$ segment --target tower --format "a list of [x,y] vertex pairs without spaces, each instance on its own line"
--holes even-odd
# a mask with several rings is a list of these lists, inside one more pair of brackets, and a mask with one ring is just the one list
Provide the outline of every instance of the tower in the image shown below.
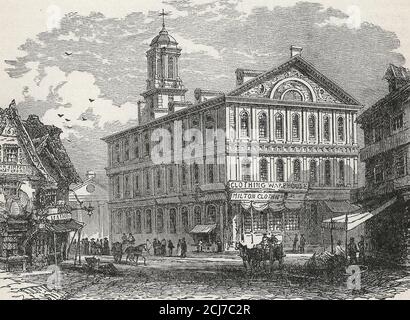
[[168,32],[165,27],[165,23],[164,16],[168,14],[163,11],[160,14],[163,18],[162,28],[158,35],[151,41],[150,48],[146,53],[147,61],[147,90],[141,94],[145,100],[145,109],[142,115],[143,121],[149,121],[165,115],[170,112],[169,103],[176,102],[185,102],[185,94],[187,90],[184,86],[179,76],[178,60],[181,54],[181,50],[178,46],[177,41]]

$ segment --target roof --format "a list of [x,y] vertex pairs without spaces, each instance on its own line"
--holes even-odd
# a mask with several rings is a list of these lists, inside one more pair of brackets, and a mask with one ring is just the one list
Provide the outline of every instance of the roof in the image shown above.
[[325,203],[330,210],[334,213],[352,213],[360,210],[362,208],[358,206],[350,203],[351,202],[345,201],[325,201]]
[[27,120],[23,121],[18,114],[14,99],[7,109],[0,109],[0,130],[3,131],[6,117],[12,121],[18,131],[19,139],[26,151],[29,159],[33,164],[46,179],[58,182],[64,181],[68,184],[75,183],[79,183],[81,180],[72,163],[60,139],[61,129],[53,126],[43,124],[36,115],[30,115]]
[[37,152],[39,155],[48,172],[58,181],[62,180],[68,184],[76,183],[80,183],[81,179],[74,167],[65,148],[62,143],[60,137],[62,130],[52,125],[44,125],[36,115],[30,115],[26,121],[23,121],[24,126],[32,140]]
[[[347,231],[349,231],[357,227],[368,220],[382,212],[394,203],[397,199],[397,197],[394,197],[382,205],[371,211],[360,212],[347,215],[348,220],[348,224]],[[331,228],[331,224],[333,221],[333,229],[340,229],[345,230],[346,225],[346,214],[340,216],[333,218],[324,220],[322,224],[325,228],[329,229]]]
[[325,86],[330,92],[344,103],[347,104],[358,105],[362,105],[359,101],[349,94],[337,84],[333,81],[328,78],[322,73],[315,68],[311,63],[307,61],[300,55],[296,55],[284,63],[265,72],[246,82],[237,88],[226,94],[228,96],[238,95],[243,93],[250,89],[262,81],[267,80],[272,77],[283,72],[291,67],[295,67],[304,71],[312,77],[317,83]]
[[197,234],[207,234],[211,232],[216,228],[216,224],[212,224],[210,225],[196,225],[190,232],[190,233]]
[[390,64],[383,78],[388,80],[395,79],[409,81],[410,79],[410,70],[406,68],[399,66],[393,65],[395,64]]
[[174,37],[171,36],[165,28],[164,26],[162,29],[156,37],[155,36],[151,42],[150,46],[153,46],[157,44],[163,44],[170,45],[168,44],[176,45],[178,44]]

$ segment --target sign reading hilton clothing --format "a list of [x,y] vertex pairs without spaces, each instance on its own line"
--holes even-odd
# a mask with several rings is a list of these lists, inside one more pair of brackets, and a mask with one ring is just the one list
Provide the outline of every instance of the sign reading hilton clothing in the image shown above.
[[284,193],[270,193],[250,192],[235,192],[231,194],[231,200],[234,201],[263,201],[278,202],[282,202],[284,199]]

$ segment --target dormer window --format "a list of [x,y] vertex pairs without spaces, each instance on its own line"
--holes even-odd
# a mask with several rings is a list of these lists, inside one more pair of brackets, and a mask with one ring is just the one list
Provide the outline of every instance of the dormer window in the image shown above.
[[17,145],[13,146],[7,145],[9,146],[5,146],[4,151],[4,161],[8,163],[17,163],[18,161],[18,147]]

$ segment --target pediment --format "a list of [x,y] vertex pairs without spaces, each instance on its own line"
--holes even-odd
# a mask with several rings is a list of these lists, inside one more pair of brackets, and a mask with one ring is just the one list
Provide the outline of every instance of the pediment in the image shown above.
[[286,63],[278,67],[259,75],[245,83],[228,94],[232,96],[239,96],[257,98],[268,98],[278,100],[297,100],[307,102],[359,105],[360,103],[333,82],[318,71],[315,68],[300,57],[295,57]]

